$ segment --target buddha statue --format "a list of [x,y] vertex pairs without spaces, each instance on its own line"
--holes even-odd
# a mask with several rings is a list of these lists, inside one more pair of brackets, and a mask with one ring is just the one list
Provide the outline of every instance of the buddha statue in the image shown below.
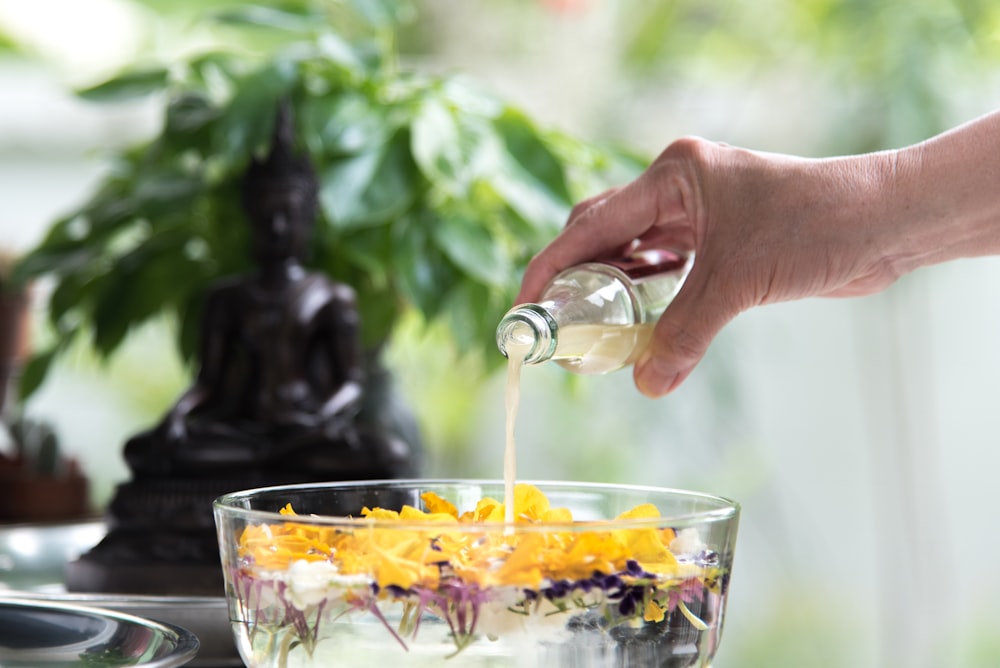
[[[372,366],[362,347],[359,334],[360,321],[353,290],[303,266],[317,209],[317,183],[309,159],[294,152],[290,109],[280,105],[271,150],[265,160],[252,162],[243,181],[243,204],[250,226],[254,272],[221,281],[205,295],[196,378],[155,428],[129,438],[123,452],[133,479],[119,486],[108,510],[109,533],[101,543],[70,566],[67,579],[69,589],[142,593],[223,594],[211,504],[213,498],[230,491],[274,484],[409,477],[417,474],[420,443],[410,418],[399,421],[398,406],[385,406],[384,370]],[[151,570],[159,567],[166,589],[157,584]]]

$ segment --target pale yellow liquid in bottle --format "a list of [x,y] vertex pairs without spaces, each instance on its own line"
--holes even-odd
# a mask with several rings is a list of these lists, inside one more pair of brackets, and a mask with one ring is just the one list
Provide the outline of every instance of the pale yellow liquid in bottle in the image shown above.
[[580,374],[602,374],[633,364],[649,342],[654,326],[653,322],[635,325],[611,325],[601,324],[567,325],[558,330],[558,346],[554,361],[567,369]]

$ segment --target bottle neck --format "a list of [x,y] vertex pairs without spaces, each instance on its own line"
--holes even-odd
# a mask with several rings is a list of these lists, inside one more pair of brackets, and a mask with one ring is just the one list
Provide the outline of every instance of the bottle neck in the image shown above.
[[497,346],[508,359],[522,359],[525,364],[537,364],[551,359],[556,349],[558,341],[558,325],[550,312],[540,305],[528,303],[514,307],[504,316],[498,325],[496,333]]

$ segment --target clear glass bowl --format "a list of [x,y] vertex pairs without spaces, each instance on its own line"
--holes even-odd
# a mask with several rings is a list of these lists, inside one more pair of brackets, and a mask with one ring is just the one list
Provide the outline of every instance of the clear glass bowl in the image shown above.
[[242,658],[252,668],[299,666],[477,666],[529,668],[535,666],[658,666],[674,668],[708,666],[718,647],[731,575],[739,508],[733,501],[705,494],[649,487],[551,482],[519,483],[515,495],[515,522],[505,523],[503,483],[495,481],[400,480],[284,486],[230,493],[215,501],[215,514],[233,632]]

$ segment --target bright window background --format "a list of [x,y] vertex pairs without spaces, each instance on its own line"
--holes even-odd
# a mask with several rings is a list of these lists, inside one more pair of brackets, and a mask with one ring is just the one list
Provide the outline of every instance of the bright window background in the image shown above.
[[[532,368],[525,372],[519,429],[521,475],[525,477],[616,481],[702,489],[739,499],[744,510],[729,615],[716,668],[994,666],[1000,664],[997,512],[990,492],[1000,463],[1000,259],[989,257],[920,270],[879,295],[855,300],[812,300],[746,312],[723,331],[689,381],[672,396],[655,402],[640,397],[626,372],[600,378],[569,379],[557,368]],[[672,139],[690,133],[763,150],[828,155],[902,146],[1000,106],[1000,12],[982,7],[974,23],[964,22],[957,0],[760,2],[633,0],[421,0],[417,22],[404,37],[414,66],[467,72],[546,123],[590,139],[616,140],[652,157]],[[25,250],[56,216],[83,200],[103,169],[102,152],[148,136],[157,129],[158,101],[104,107],[77,101],[71,89],[99,81],[125,64],[172,57],[204,39],[188,3],[130,2],[126,0],[0,0],[0,28],[14,47],[0,55],[0,246]],[[110,364],[97,364],[85,349],[65,360],[27,409],[56,423],[67,449],[80,457],[101,505],[127,473],[119,455],[126,436],[156,421],[189,378],[162,330],[142,330]],[[501,472],[503,377],[478,378],[434,340],[403,333],[390,355],[401,387],[420,418],[433,459],[428,474],[496,477]]]

